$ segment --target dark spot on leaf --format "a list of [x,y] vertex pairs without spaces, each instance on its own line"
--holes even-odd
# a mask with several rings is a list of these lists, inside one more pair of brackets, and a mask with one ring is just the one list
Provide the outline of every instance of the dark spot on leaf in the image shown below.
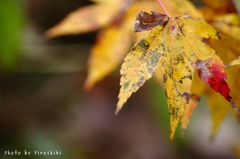
[[166,97],[168,98],[167,92],[165,90],[164,92]]
[[163,75],[163,79],[164,83],[165,83],[167,79],[166,75]]
[[153,69],[152,68],[148,68],[148,71],[151,75],[153,73]]
[[124,89],[126,90],[128,87],[130,83],[130,81],[126,82],[125,82],[123,86]]
[[162,42],[160,45],[161,48],[162,46],[162,50],[165,51],[165,46]]
[[185,96],[187,103],[189,103],[190,97],[191,97],[189,93],[185,92],[181,95]]
[[143,77],[141,77],[138,82],[137,84],[139,87],[143,85],[145,81],[145,78]]
[[[182,27],[179,27],[179,31],[181,32],[184,37],[185,35],[183,31]],[[179,35],[179,34],[178,33],[178,35]]]
[[186,77],[189,78],[191,81],[192,79],[192,75],[190,75]]
[[142,51],[140,52],[145,53],[146,53],[146,52],[149,48],[149,44],[147,40],[143,39],[138,43],[138,45],[141,49]]
[[180,40],[181,39],[181,35],[179,34],[176,35],[176,40]]
[[149,60],[147,65],[150,66],[154,67],[158,65],[160,57],[163,55],[160,54],[155,54],[155,56],[150,59],[150,62]]
[[142,39],[139,44],[140,46],[145,47],[149,47],[149,43],[144,39]]

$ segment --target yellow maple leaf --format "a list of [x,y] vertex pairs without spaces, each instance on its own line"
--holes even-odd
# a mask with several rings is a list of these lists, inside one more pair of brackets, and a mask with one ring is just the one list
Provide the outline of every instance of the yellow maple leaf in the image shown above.
[[[200,37],[218,39],[218,32],[201,19],[194,20],[185,16],[170,18],[164,29],[159,25],[153,29],[149,36],[141,40],[139,43],[135,44],[130,53],[126,57],[120,71],[122,76],[120,83],[121,87],[119,95],[119,100],[117,104],[116,114],[121,109],[123,105],[131,95],[131,94],[135,92],[151,77],[161,61],[164,78],[164,88],[166,93],[169,110],[171,127],[170,130],[170,141],[172,141],[177,126],[185,111],[186,105],[188,104],[190,96],[187,92],[180,92],[179,85],[184,84],[184,78],[192,79],[192,72],[190,68],[193,66],[198,72],[199,77],[206,83],[210,85],[215,91],[220,92],[220,94],[232,104],[232,100],[229,94],[229,89],[224,79],[226,75],[223,69],[224,66],[221,60],[209,46],[201,42]],[[137,21],[142,25],[143,31],[146,27],[146,23]],[[227,88],[223,92],[218,85],[222,85],[222,88]],[[145,13],[140,13],[141,17],[147,14]],[[157,15],[155,12],[152,16]],[[164,26],[164,21],[161,22]]]

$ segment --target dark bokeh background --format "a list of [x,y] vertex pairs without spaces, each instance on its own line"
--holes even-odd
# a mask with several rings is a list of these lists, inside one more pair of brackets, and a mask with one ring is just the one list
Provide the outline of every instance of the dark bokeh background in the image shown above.
[[[181,158],[188,159],[194,158],[229,159],[235,157],[231,148],[240,143],[240,131],[239,126],[230,115],[220,128],[219,133],[213,141],[209,140],[211,120],[204,98],[196,110],[184,138],[181,138],[178,129],[172,148],[169,144],[169,117],[166,102],[162,88],[153,80],[148,81],[141,89],[130,98],[118,115],[114,116],[119,88],[119,75],[117,71],[98,84],[90,93],[86,93],[82,89],[86,74],[86,65],[90,48],[97,33],[93,33],[71,36],[64,36],[52,39],[48,39],[44,36],[44,32],[64,18],[66,14],[83,5],[91,4],[86,0],[0,0],[0,7],[0,134],[0,158],[7,159],[24,158],[49,159],[125,159],[177,159]],[[6,150],[13,151],[32,151],[61,150],[62,156],[47,156],[3,155]]]

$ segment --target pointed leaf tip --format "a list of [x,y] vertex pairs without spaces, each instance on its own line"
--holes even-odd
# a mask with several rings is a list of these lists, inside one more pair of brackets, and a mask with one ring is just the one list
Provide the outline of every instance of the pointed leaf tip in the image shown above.
[[126,101],[125,97],[124,99],[119,98],[119,100],[117,104],[116,110],[115,111],[115,115],[117,115],[122,108],[124,104]]
[[92,90],[93,87],[94,86],[90,84],[88,80],[89,79],[87,79],[84,84],[83,89],[84,91],[88,93]]
[[172,139],[171,141],[170,139],[170,147],[172,147],[173,143]]
[[237,57],[239,58],[233,61],[228,64],[225,65],[224,68],[231,67],[229,66],[239,65],[240,63],[240,57]]
[[117,106],[117,107],[115,111],[115,115],[117,115],[121,109],[121,107]]
[[229,102],[230,102],[232,106],[239,115],[239,111],[236,106],[232,98],[230,98]]

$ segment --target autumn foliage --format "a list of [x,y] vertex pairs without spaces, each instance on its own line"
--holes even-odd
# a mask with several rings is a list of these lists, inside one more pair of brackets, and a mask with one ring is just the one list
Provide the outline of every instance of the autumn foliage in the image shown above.
[[172,17],[163,12],[160,7],[157,0],[144,0],[140,1],[128,0],[118,0],[114,1],[102,0],[94,0],[95,4],[80,8],[70,14],[60,23],[46,32],[49,37],[53,37],[68,34],[78,34],[100,29],[100,31],[95,44],[92,48],[90,57],[88,63],[88,76],[84,86],[86,90],[90,90],[98,82],[117,68],[122,63],[120,74],[121,74],[119,100],[117,104],[116,115],[129,97],[141,87],[150,77],[155,77],[164,88],[167,100],[170,117],[170,141],[173,140],[175,131],[180,120],[182,123],[182,132],[183,134],[189,122],[189,119],[202,96],[205,94],[208,98],[208,102],[213,120],[212,136],[215,135],[221,122],[229,112],[234,113],[237,118],[240,108],[240,97],[237,88],[240,88],[239,69],[240,60],[239,59],[240,51],[239,47],[240,41],[240,19],[237,13],[235,4],[231,1],[225,0],[207,1],[203,0],[205,7],[198,9],[190,2],[186,0],[161,0]]

